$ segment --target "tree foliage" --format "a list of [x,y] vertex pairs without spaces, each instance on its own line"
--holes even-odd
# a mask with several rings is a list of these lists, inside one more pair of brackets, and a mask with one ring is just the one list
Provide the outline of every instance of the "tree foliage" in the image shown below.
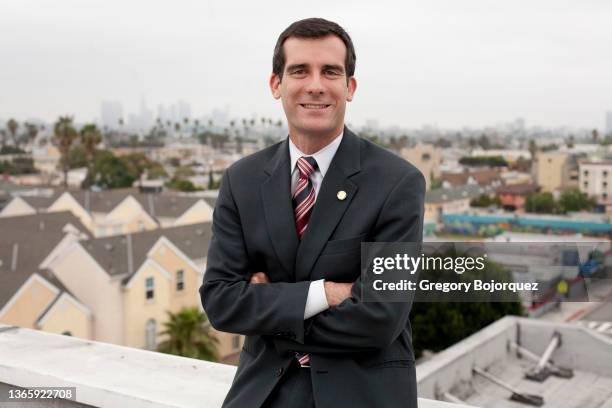
[[218,361],[218,354],[217,349],[218,341],[211,332],[207,317],[197,308],[185,308],[177,313],[168,312],[168,320],[164,324],[165,330],[160,333],[168,338],[158,345],[158,351],[169,354],[177,355],[185,357],[214,361]]
[[475,198],[470,201],[470,206],[475,207],[501,206],[501,202],[499,198],[499,197],[496,196],[492,198],[489,194],[483,194]]
[[468,166],[479,166],[500,167],[504,167],[509,166],[505,159],[501,156],[472,156],[470,157],[464,157],[460,158],[459,163]]
[[106,150],[96,151],[93,163],[89,170],[86,178],[83,183],[83,187],[87,188],[93,185],[106,189],[131,187],[137,178],[137,174],[127,165],[125,161],[115,155],[111,152]]
[[[489,293],[483,293],[477,302],[455,302],[437,301],[431,298],[413,303],[410,320],[413,333],[413,344],[416,357],[420,357],[425,349],[436,352],[445,349],[506,315],[523,315],[523,310],[518,295],[514,294],[506,298],[504,302],[492,301]],[[477,278],[486,281],[493,279],[497,282],[511,282],[512,278],[509,272],[500,266],[490,261],[485,261],[485,268],[481,271],[473,270],[468,273],[458,274],[453,270],[429,270],[420,272],[421,277],[437,282],[449,282],[472,281]],[[439,255],[445,258],[449,257],[466,256],[452,248]]]

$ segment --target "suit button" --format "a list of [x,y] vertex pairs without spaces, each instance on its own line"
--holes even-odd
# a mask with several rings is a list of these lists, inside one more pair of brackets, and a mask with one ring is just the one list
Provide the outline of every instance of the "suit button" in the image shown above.
[[277,369],[276,370],[276,376],[279,377],[281,376],[283,372],[283,368],[282,367]]

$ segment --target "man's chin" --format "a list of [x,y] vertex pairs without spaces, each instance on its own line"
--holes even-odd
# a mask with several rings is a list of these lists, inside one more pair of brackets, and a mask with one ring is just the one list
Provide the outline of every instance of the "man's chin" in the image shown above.
[[297,126],[296,128],[300,133],[305,134],[311,135],[315,137],[324,137],[329,136],[333,134],[335,135],[340,133],[342,128],[339,130],[337,130],[337,126],[333,126],[329,124],[302,124],[302,126]]

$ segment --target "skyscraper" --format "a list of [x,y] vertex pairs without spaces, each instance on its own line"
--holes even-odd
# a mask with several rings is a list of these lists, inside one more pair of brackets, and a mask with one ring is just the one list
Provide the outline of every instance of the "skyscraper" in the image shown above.
[[114,101],[102,101],[101,106],[101,122],[102,126],[107,126],[110,128],[117,128],[119,125],[119,119],[123,119],[123,108],[120,102]]
[[611,134],[612,134],[612,111],[608,111],[606,114],[606,122],[605,133],[606,135]]

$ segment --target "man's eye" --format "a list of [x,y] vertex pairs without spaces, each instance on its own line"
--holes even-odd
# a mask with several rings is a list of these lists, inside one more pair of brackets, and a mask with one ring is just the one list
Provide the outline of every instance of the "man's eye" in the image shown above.
[[328,70],[324,72],[326,72],[326,74],[331,75],[338,75],[340,74],[336,71],[332,70]]
[[292,71],[292,74],[303,74],[305,71],[303,69],[300,69]]

